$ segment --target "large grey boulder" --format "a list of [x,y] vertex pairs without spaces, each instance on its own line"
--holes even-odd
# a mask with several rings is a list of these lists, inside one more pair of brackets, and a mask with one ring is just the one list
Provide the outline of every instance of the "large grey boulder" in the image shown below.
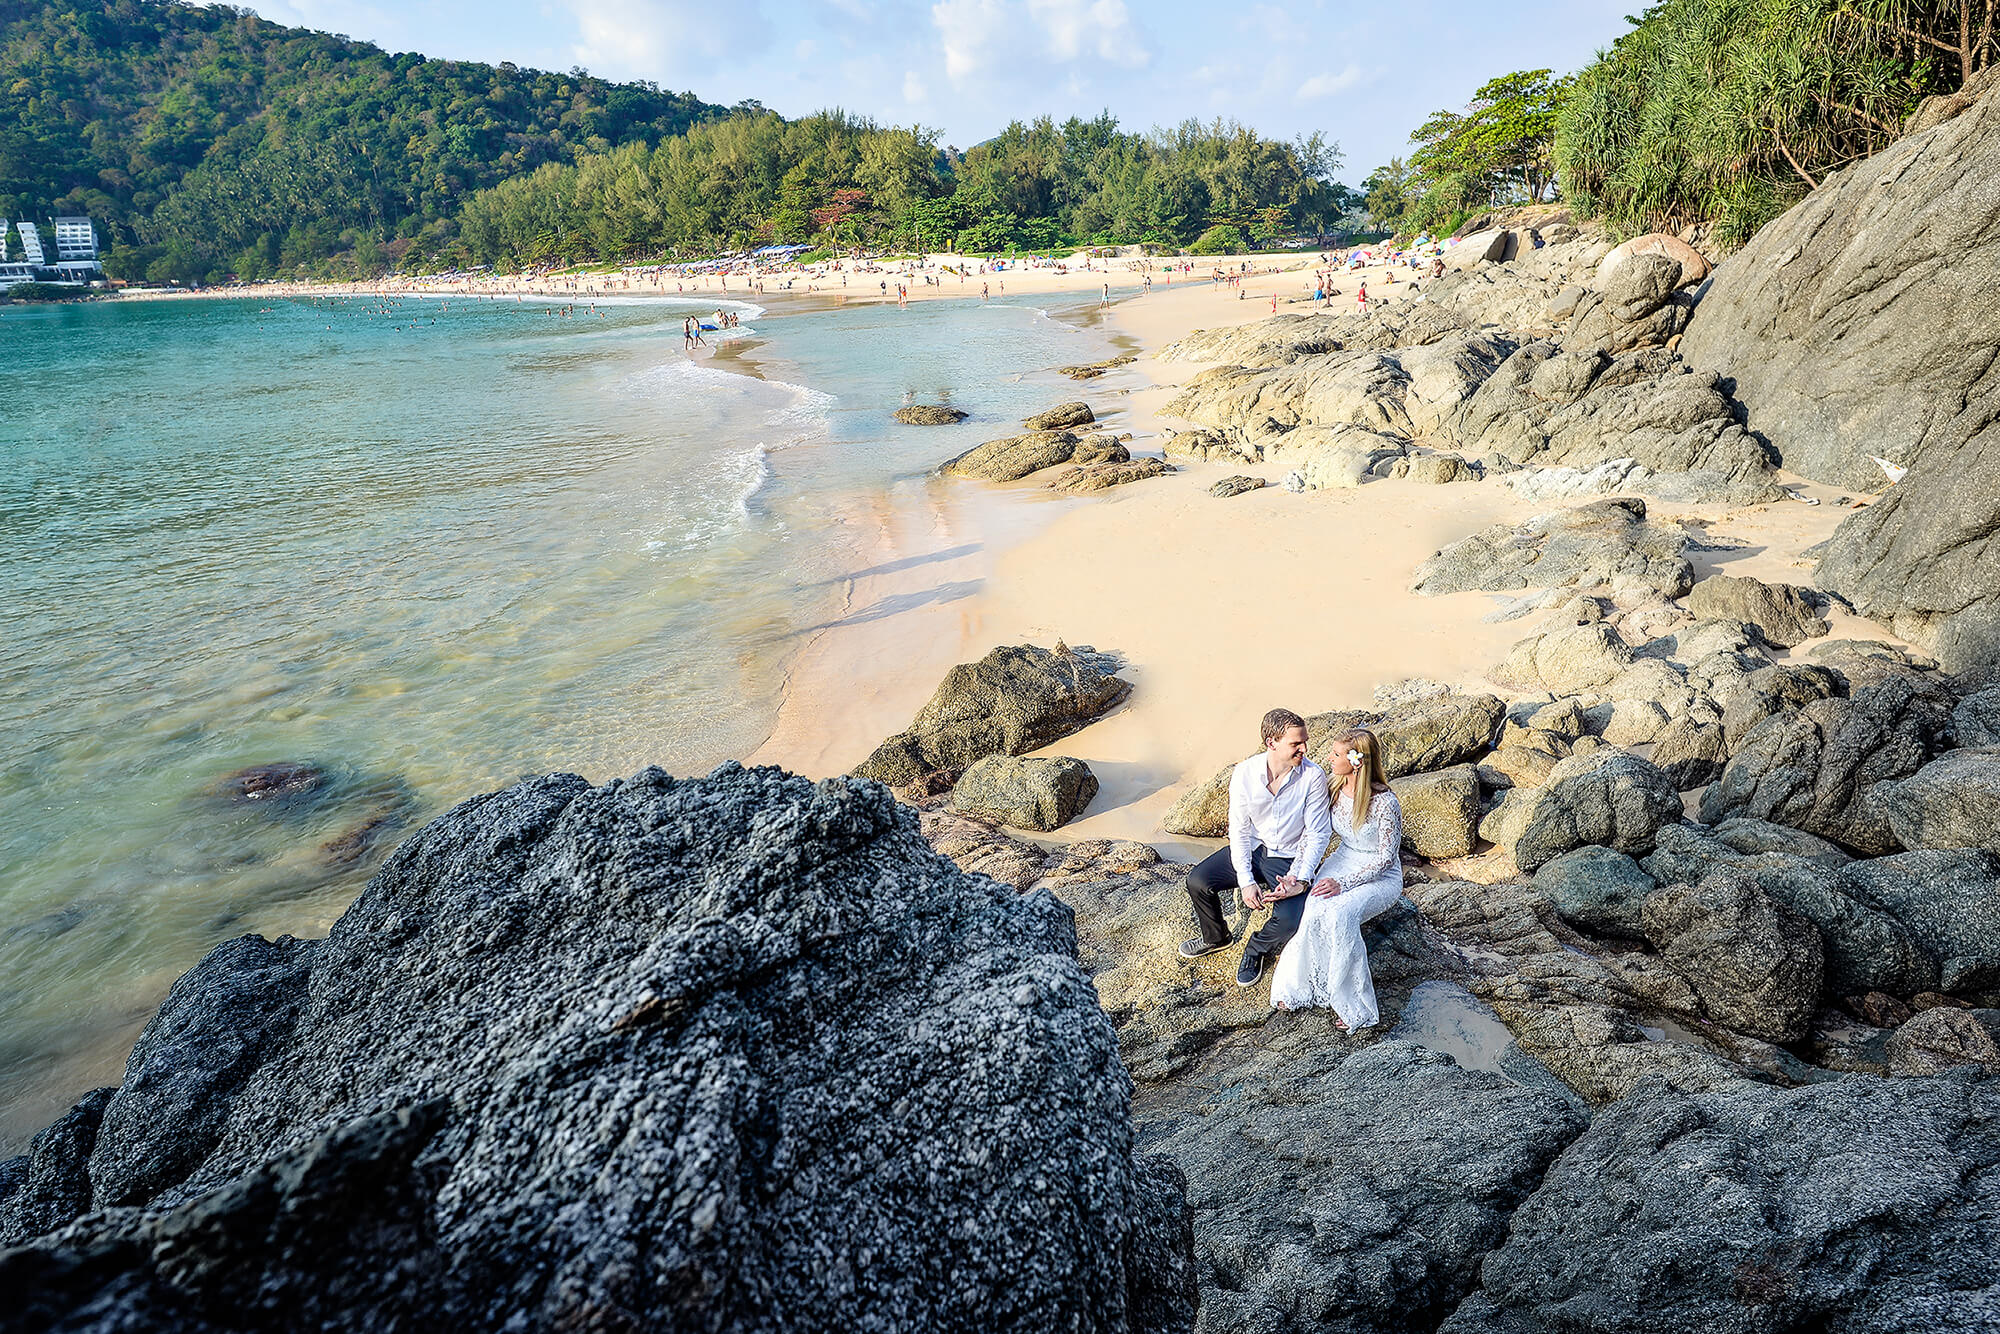
[[1500,684],[1528,690],[1545,690],[1558,694],[1571,694],[1607,684],[1625,670],[1633,660],[1632,652],[1615,630],[1601,622],[1555,630],[1517,642],[1490,674]]
[[951,806],[956,810],[1020,829],[1046,832],[1060,827],[1080,815],[1099,790],[1098,780],[1084,761],[1068,757],[1020,757],[994,754],[976,762],[961,776],[952,793]]
[[1833,993],[1843,996],[1880,992],[1907,997],[1939,986],[1938,955],[1867,886],[1848,877],[1846,861],[1813,860],[1794,849],[1775,848],[1765,839],[1730,838],[1755,822],[1733,822],[1710,832],[1685,824],[1662,829],[1656,837],[1656,849],[1642,863],[1646,873],[1662,883],[1700,883],[1723,871],[1749,876],[1766,893],[1812,923],[1824,944],[1826,984]]
[[1824,976],[1824,949],[1814,924],[1764,891],[1755,878],[1738,871],[1723,869],[1694,884],[1680,883],[1662,886],[1646,896],[1640,909],[1643,933],[1668,963],[1689,978],[1710,1017],[1731,1029],[1776,1042],[1800,1040],[1817,1005]]
[[1089,494],[1175,472],[1174,466],[1158,458],[1146,457],[1135,460],[1125,459],[1107,460],[1065,469],[1053,476],[1048,484],[1050,488],[1072,494]]
[[2000,852],[2000,747],[1952,750],[1927,763],[1912,776],[1895,783],[1881,798],[1891,830],[1902,847],[1913,849],[1981,847]]
[[893,419],[901,424],[922,425],[952,425],[966,419],[970,414],[963,410],[947,405],[925,404],[911,404],[897,409],[892,415]]
[[1658,768],[1630,752],[1607,746],[1561,761],[1543,786],[1533,791],[1525,824],[1512,850],[1516,864],[1527,873],[1568,851],[1586,845],[1609,847],[1636,856],[1652,851],[1657,831],[1684,818],[1679,792]]
[[947,461],[939,467],[943,474],[1000,482],[1016,481],[1040,470],[1069,462],[1075,453],[1079,440],[1075,433],[1064,430],[1049,430],[988,441]]
[[1684,599],[1687,609],[1698,618],[1737,621],[1754,625],[1767,643],[1780,648],[1790,648],[1828,633],[1828,624],[1820,615],[1810,595],[1796,586],[1768,583],[1752,578],[1716,574],[1697,582]]
[[[1610,848],[1584,845],[1544,863],[1534,874],[1535,888],[1548,895],[1563,920],[1594,934],[1641,938],[1641,910],[1644,901],[1657,882],[1629,855]],[[1681,827],[1671,826],[1656,836],[1662,838]]]
[[[1791,470],[1826,483],[1886,493],[1845,520],[1826,546],[1814,580],[1933,653],[1953,672],[1988,671],[2000,665],[2000,401],[1988,355],[2000,337],[2000,96],[1990,87],[1963,115],[1898,141],[1834,178],[1771,224],[1719,269],[1680,350],[1690,361],[1732,377],[1752,428],[1773,442]],[[1910,469],[1891,487],[1873,456]]]
[[1655,1085],[1600,1113],[1550,1170],[1538,1192],[1513,1215],[1506,1243],[1482,1265],[1480,1288],[1441,1326],[1442,1334],[1630,1334],[1749,1334],[1814,1329],[1874,1334],[1924,1334],[1992,1327],[2000,1236],[1990,1223],[2000,1201],[2000,1081],[1985,1079],[1892,1080],[1850,1078],[1788,1090],[1744,1082],[1692,1094]]
[[2000,1073],[2000,1010],[1962,1010],[1946,1005],[1927,1010],[1902,1024],[1890,1034],[1885,1045],[1892,1074],[1907,1077],[1935,1076],[1952,1069],[1975,1065],[1988,1074]]
[[954,665],[907,730],[885,740],[854,773],[898,787],[952,782],[975,761],[990,755],[1022,755],[1079,730],[1125,700],[1131,684],[1110,673],[1111,661],[1088,651],[1025,645],[997,647],[977,662]]
[[1702,795],[1701,819],[1710,825],[1738,815],[1792,826],[1863,854],[1878,855],[1899,849],[1878,784],[1912,775],[1937,751],[1949,725],[1948,705],[1932,694],[1919,691],[1905,678],[1891,678],[1850,698],[1824,698],[1766,719],[1749,732],[1719,779]]
[[[1725,493],[1733,482],[1765,487],[1773,480],[1768,449],[1742,427],[1719,375],[1693,372],[1673,354],[1655,346],[1617,353],[1543,340],[1524,344],[1484,380],[1442,432],[1445,439],[1468,451],[1494,451],[1519,466],[1539,468],[1567,467],[1587,471],[1616,459],[1645,469],[1644,490],[1687,485],[1710,494]],[[1685,481],[1690,474],[1702,474],[1704,482]]]
[[1975,748],[2000,746],[2000,685],[1974,692],[1961,699],[1953,710],[1951,722],[1952,743],[1958,748]]
[[1482,1257],[1506,1236],[1508,1215],[1533,1192],[1550,1162],[1581,1129],[1586,1117],[1561,1097],[1524,1088],[1495,1073],[1463,1070],[1449,1057],[1402,1040],[1379,1042],[1330,1067],[1308,1054],[1275,1078],[1257,1080],[1165,1121],[1147,1137],[1147,1147],[1175,1158],[1187,1175],[1203,1284],[1200,1330],[1300,1331],[1334,1328],[1368,1334],[1433,1328],[1475,1284]]
[[1721,725],[1732,753],[1740,748],[1751,732],[1766,718],[1804,706],[1814,700],[1847,696],[1850,683],[1833,669],[1813,663],[1788,663],[1753,669],[1726,691]]
[[1983,993],[2000,990],[2000,854],[1976,849],[1918,851],[1856,862],[1841,871],[1842,883],[1854,896],[1895,916],[1938,961],[1940,986],[1946,991]]
[[1471,590],[1500,591],[1570,585],[1588,587],[1620,578],[1644,584],[1672,597],[1685,593],[1693,581],[1687,533],[1677,526],[1648,523],[1644,500],[1619,497],[1535,517],[1522,526],[1500,524],[1446,546],[1420,565],[1413,584],[1417,592],[1432,595]]
[[[314,954],[304,992],[296,1023],[228,1101],[191,1105],[143,1074],[169,1048],[141,1046],[123,1160],[192,1136],[215,1147],[137,1210],[111,1210],[0,1259],[0,1284],[37,1298],[46,1328],[798,1329],[1045,1328],[1186,1330],[1194,1318],[1187,1214],[1173,1166],[1134,1154],[1129,1083],[1110,1024],[1078,964],[1073,914],[1054,899],[966,874],[923,844],[915,816],[877,785],[725,766],[706,779],[677,781],[655,769],[600,787],[556,774],[462,804],[402,844]],[[177,991],[155,1028],[226,1034],[239,1019],[230,994]]]
[[1441,769],[1475,759],[1497,742],[1506,721],[1505,705],[1496,695],[1451,692],[1396,705],[1372,721],[1317,727],[1330,747],[1337,733],[1357,724],[1375,733],[1385,773],[1391,780],[1409,774]]

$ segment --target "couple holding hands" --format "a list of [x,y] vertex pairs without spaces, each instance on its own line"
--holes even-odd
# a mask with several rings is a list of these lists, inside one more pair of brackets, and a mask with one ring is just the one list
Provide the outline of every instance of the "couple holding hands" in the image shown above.
[[1394,903],[1402,892],[1400,807],[1382,772],[1377,738],[1368,730],[1352,730],[1336,740],[1328,760],[1332,776],[1307,757],[1307,727],[1291,710],[1274,709],[1261,720],[1263,751],[1234,766],[1229,787],[1228,845],[1194,866],[1185,882],[1202,934],[1181,944],[1181,957],[1193,959],[1228,948],[1232,941],[1220,897],[1233,886],[1251,911],[1269,907],[1271,917],[1245,941],[1236,982],[1245,988],[1258,984],[1269,959],[1277,958],[1270,999],[1276,1008],[1331,1007],[1342,1029],[1371,1027],[1379,1017],[1361,926]]

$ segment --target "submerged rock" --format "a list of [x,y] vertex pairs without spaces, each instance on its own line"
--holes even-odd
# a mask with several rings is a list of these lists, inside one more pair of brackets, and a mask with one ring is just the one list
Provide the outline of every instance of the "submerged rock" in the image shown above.
[[898,787],[938,782],[947,787],[971,764],[989,755],[1022,755],[1079,730],[1123,701],[1131,692],[1131,684],[1110,673],[1111,662],[1085,650],[1054,651],[1031,645],[997,647],[977,662],[955,665],[907,730],[884,741],[854,773]]
[[319,791],[327,785],[330,776],[324,768],[312,761],[278,761],[243,768],[217,781],[210,792],[234,803],[268,802],[277,805],[285,805]]
[[516,1329],[520,1328],[1185,1330],[1194,1318],[1187,1216],[1176,1169],[1134,1153],[1127,1080],[1111,1028],[1077,962],[1073,915],[1045,893],[1024,895],[958,869],[924,845],[914,816],[877,785],[725,766],[707,779],[677,781],[654,769],[602,787],[557,774],[464,803],[406,841],[314,952],[304,978],[273,972],[267,985],[298,998],[292,1030],[226,1077],[229,1096],[182,1097],[185,1081],[151,1079],[152,1067],[240,1025],[241,1005],[200,985],[176,990],[137,1051],[124,1090],[123,1162],[206,1144],[139,1191],[148,1210],[112,1210],[0,1259],[0,1284],[39,1300],[42,1321],[62,1328],[106,1328],[99,1313],[124,1307],[141,1326]]
[[952,425],[964,420],[971,414],[963,410],[946,405],[922,404],[911,404],[898,409],[892,415],[894,420],[902,424],[921,425]]

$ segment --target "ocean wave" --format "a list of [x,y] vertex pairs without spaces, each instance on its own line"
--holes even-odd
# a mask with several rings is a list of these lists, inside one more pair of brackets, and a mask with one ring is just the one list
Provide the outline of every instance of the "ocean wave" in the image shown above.
[[751,523],[765,511],[760,499],[776,479],[769,447],[759,442],[746,456],[750,464],[750,474],[736,499],[736,509],[742,522]]
[[620,393],[639,398],[676,398],[699,394],[708,408],[722,405],[755,413],[759,424],[776,434],[778,448],[804,443],[828,432],[828,413],[839,400],[837,396],[805,385],[747,375],[689,359],[673,359],[631,374],[616,387]]

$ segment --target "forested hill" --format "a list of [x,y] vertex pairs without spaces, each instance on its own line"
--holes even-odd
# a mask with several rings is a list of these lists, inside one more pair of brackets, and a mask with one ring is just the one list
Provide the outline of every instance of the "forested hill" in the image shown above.
[[645,84],[387,53],[365,42],[276,24],[227,5],[200,7],[171,0],[0,0],[0,218],[83,212],[106,224],[119,251],[112,268],[186,279],[212,274],[219,265],[253,277],[341,252],[372,268],[437,238],[468,195],[514,175],[637,142],[656,143],[727,110]]

